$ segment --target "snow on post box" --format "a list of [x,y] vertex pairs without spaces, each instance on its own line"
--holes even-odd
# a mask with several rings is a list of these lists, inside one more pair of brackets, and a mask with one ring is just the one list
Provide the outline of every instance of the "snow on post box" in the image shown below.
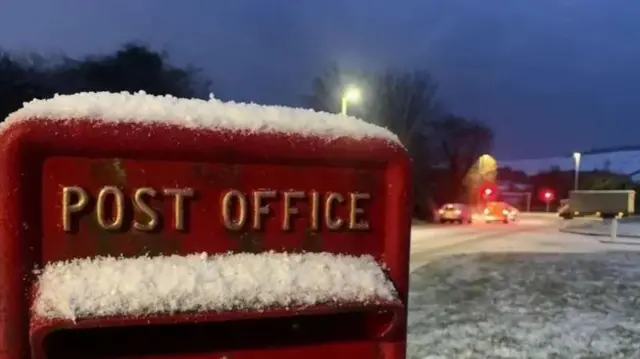
[[410,216],[410,160],[395,134],[352,117],[291,108],[123,93],[81,93],[28,102],[1,125],[0,184],[1,292],[0,359],[34,358],[202,358],[405,358]]

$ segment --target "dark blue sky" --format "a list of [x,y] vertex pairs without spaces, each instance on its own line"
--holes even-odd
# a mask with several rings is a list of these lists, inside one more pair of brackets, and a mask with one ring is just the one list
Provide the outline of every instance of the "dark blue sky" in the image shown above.
[[112,51],[125,41],[139,40],[169,52],[174,62],[202,67],[226,98],[264,103],[297,104],[314,76],[333,60],[366,69],[376,69],[384,66],[429,69],[439,81],[441,98],[457,113],[481,118],[496,130],[496,154],[499,159],[556,155],[597,147],[640,144],[640,2],[627,0],[293,0],[22,0],[6,2],[0,12],[0,46],[12,50],[34,50],[46,53],[63,52],[73,56]]

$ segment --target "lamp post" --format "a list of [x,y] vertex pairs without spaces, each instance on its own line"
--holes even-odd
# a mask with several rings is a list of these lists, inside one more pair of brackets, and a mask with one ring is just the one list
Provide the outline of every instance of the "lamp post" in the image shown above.
[[351,102],[356,102],[360,101],[361,95],[361,93],[359,89],[351,86],[346,89],[342,96],[341,101],[341,112],[343,115],[347,115],[348,104]]
[[579,188],[579,175],[580,165],[581,153],[577,152],[573,152],[573,156],[575,164],[574,184],[574,190],[578,190]]
[[484,154],[479,157],[478,162],[478,171],[480,176],[482,180],[486,180],[495,181],[495,179],[497,168],[497,160],[492,156],[488,154]]
[[497,162],[495,158],[488,154],[484,154],[479,157],[474,165],[468,171],[466,180],[468,193],[468,199],[479,206],[490,197],[493,192],[493,187],[482,189],[486,184],[490,183],[494,185],[496,180]]

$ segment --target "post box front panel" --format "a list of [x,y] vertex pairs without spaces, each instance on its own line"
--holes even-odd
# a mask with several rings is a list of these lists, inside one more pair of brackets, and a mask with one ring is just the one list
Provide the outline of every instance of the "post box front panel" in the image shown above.
[[41,259],[43,264],[53,261],[100,256],[129,256],[169,254],[277,251],[297,252],[304,251],[323,251],[356,255],[369,254],[379,257],[384,250],[385,202],[385,167],[357,163],[347,166],[323,166],[310,163],[206,163],[108,158],[50,157],[43,162],[41,199],[42,243]]

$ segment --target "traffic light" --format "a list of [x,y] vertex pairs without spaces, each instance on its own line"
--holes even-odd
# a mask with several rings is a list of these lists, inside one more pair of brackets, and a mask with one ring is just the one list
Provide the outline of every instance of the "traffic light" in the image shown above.
[[545,203],[545,208],[546,212],[549,212],[550,208],[550,204],[552,203],[555,198],[555,194],[553,190],[546,188],[542,188],[539,192],[538,196],[541,201]]
[[496,194],[496,191],[491,187],[486,187],[482,189],[481,196],[484,200],[490,200],[494,198]]
[[544,188],[540,190],[539,195],[539,199],[543,202],[548,203],[552,202],[555,198],[555,194],[553,190],[546,188]]

